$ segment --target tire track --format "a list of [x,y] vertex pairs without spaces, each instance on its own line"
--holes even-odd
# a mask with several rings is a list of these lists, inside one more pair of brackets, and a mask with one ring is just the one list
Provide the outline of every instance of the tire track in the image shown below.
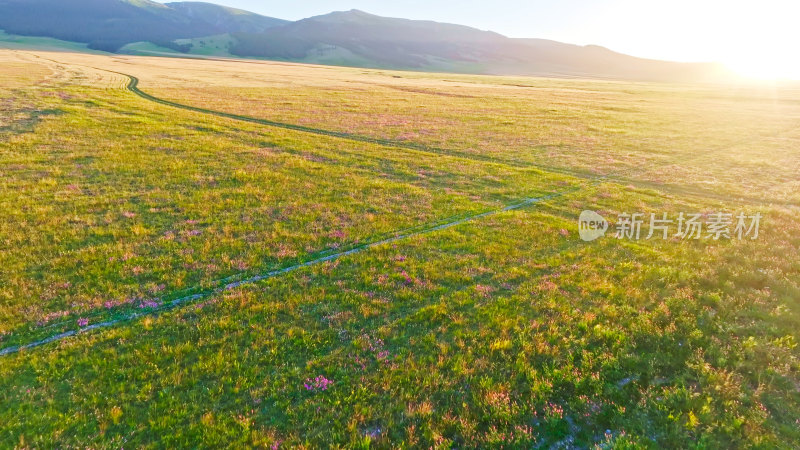
[[[98,329],[108,328],[146,316],[155,316],[181,306],[230,290],[280,276],[286,274],[356,254],[381,246],[423,235],[441,231],[484,218],[508,212],[517,210],[549,200],[565,196],[580,189],[579,185],[566,190],[528,199],[497,209],[475,214],[413,231],[398,234],[394,236],[354,247],[350,249],[264,273],[247,278],[236,280],[237,276],[219,280],[214,287],[202,292],[177,298],[145,312],[136,312],[127,314],[108,321],[98,323],[76,330],[70,330],[53,335],[40,340],[0,349],[0,356],[13,354]],[[598,179],[592,184],[599,183],[603,179]],[[154,300],[162,303],[163,298]]]
[[[522,169],[534,168],[547,172],[560,174],[588,180],[603,179],[621,184],[629,184],[642,188],[718,201],[732,201],[754,205],[777,205],[795,208],[800,207],[796,201],[767,199],[744,195],[727,195],[701,188],[667,184],[631,178],[634,174],[644,174],[675,163],[668,159],[645,167],[634,166],[622,171],[605,174],[529,162],[500,159],[491,156],[429,146],[420,143],[406,142],[322,129],[208,109],[179,103],[157,97],[143,91],[138,87],[139,79],[131,74],[80,64],[73,65],[116,74],[129,79],[125,89],[148,101],[184,110],[277,128],[387,147],[452,157]],[[793,126],[769,136],[758,136],[740,139],[734,142],[721,145],[706,152],[690,158],[712,157],[719,153],[747,143],[771,137],[777,137],[787,132],[797,130],[797,127]],[[33,54],[35,57],[59,64],[60,62]]]
[[[548,200],[564,196],[585,187],[605,181],[643,184],[652,189],[725,201],[734,200],[730,197],[711,192],[702,192],[679,186],[674,187],[622,178],[621,173],[605,176],[555,167],[498,160],[492,157],[430,147],[420,144],[408,143],[319,129],[206,109],[178,103],[152,96],[138,88],[139,78],[124,73],[90,67],[127,77],[129,81],[126,89],[146,100],[172,107],[205,114],[278,128],[395,148],[418,151],[522,168],[534,167],[542,170],[569,175],[588,180],[584,185],[538,197],[529,198],[500,208],[397,234],[391,237],[356,246],[350,249],[239,280],[240,274],[218,281],[214,287],[202,292],[167,301],[163,298],[155,300],[162,305],[145,312],[130,313],[108,321],[98,323],[76,330],[70,330],[33,342],[0,349],[0,356],[9,355],[98,329],[107,328],[142,317],[156,315],[219,293],[352,255],[386,244],[446,229],[505,212],[516,210]],[[737,198],[736,200],[763,204],[763,200],[751,198]],[[791,206],[797,206],[793,203],[786,202]]]
[[175,102],[154,96],[143,91],[138,87],[139,79],[132,75],[111,71],[114,73],[128,77],[130,81],[126,88],[138,96],[149,101],[172,107],[205,114],[277,128],[317,135],[348,140],[361,143],[375,144],[385,147],[416,151],[465,159],[520,168],[535,168],[546,171],[590,179],[596,178],[596,174],[559,167],[540,164],[498,159],[488,156],[429,146],[423,144],[386,139],[310,127],[289,123],[276,121],[203,108]]
[[[490,156],[428,146],[420,143],[406,142],[327,130],[207,109],[179,103],[157,97],[143,91],[138,87],[139,79],[135,76],[119,72],[108,71],[129,78],[127,89],[143,99],[167,106],[220,117],[278,128],[317,135],[344,139],[356,142],[374,144],[387,147],[465,159],[523,169],[535,168],[550,173],[556,173],[589,180],[604,179],[610,181],[635,185],[644,188],[720,201],[734,201],[756,205],[773,204],[794,207],[800,206],[796,202],[784,200],[770,200],[749,196],[731,196],[699,188],[673,185],[630,178],[631,174],[639,167],[632,167],[627,170],[603,175],[590,172],[534,163],[500,159]],[[763,135],[758,137],[741,139],[733,143],[725,144],[692,158],[710,157],[723,151],[751,142],[755,142],[765,138]],[[673,161],[664,161],[640,169],[638,173],[646,173],[674,163]],[[796,127],[791,127],[774,134],[779,136],[787,132],[796,130]],[[108,70],[93,67],[96,70]]]

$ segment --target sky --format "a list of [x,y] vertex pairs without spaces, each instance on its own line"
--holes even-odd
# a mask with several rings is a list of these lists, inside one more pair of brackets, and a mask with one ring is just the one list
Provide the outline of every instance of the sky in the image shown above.
[[767,0],[751,1],[729,0],[404,0],[307,0],[300,1],[271,0],[205,0],[248,10],[272,17],[294,20],[341,10],[358,9],[378,15],[456,23],[494,31],[512,37],[542,38],[583,45],[594,44],[636,56],[677,61],[713,61],[722,62],[741,72],[751,71],[750,75],[779,75],[800,79],[800,0]]

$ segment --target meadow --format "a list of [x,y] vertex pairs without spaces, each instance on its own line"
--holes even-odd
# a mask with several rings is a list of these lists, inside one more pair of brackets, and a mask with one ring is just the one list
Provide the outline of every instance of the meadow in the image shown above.
[[[617,448],[795,448],[800,445],[800,223],[800,88],[771,85],[714,86],[453,75],[340,68],[254,61],[197,60],[0,50],[0,353],[0,442],[3,447],[252,447]],[[578,214],[592,209],[615,222],[622,213],[743,213],[763,215],[759,239],[615,239],[612,234],[591,243],[579,239]],[[166,101],[161,104],[129,90],[133,76],[141,93]]]

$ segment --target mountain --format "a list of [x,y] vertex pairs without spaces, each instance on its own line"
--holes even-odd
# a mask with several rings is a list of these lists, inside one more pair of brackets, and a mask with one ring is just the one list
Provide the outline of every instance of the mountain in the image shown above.
[[234,33],[237,42],[230,51],[238,55],[370,67],[513,75],[566,75],[651,80],[688,81],[718,77],[723,70],[719,66],[707,64],[683,64],[643,59],[617,53],[599,46],[580,46],[540,39],[511,39],[496,33],[458,25],[375,16],[358,10],[353,10],[314,17],[267,30],[262,33]]
[[264,16],[244,10],[222,6],[210,3],[198,2],[175,2],[166,4],[166,6],[190,18],[210,24],[226,32],[239,32],[256,33],[263,32],[270,28],[291,23],[288,21]]
[[232,49],[233,53],[243,56],[254,56],[293,59],[300,59],[326,52],[352,56],[353,61],[370,61],[375,65],[399,68],[422,68],[437,61],[482,61],[485,56],[485,46],[499,45],[507,39],[496,33],[477,30],[470,27],[432,22],[380,17],[356,10],[314,17],[302,20],[258,34],[250,33],[234,34],[239,42]]
[[9,33],[30,36],[43,36],[89,44],[90,48],[114,52],[126,44],[139,41],[148,41],[171,48],[180,49],[172,40],[183,38],[192,38],[239,31],[261,31],[284,22],[242,11],[200,3],[177,4],[176,8],[148,0],[0,0],[0,28]]
[[639,58],[619,53],[597,45],[581,46],[540,39],[510,39],[508,44],[504,47],[505,55],[510,58],[490,65],[489,73],[516,75],[568,75],[582,77],[600,77],[618,79],[682,82],[712,81],[731,76],[723,65],[714,63],[681,63]]
[[345,11],[289,22],[237,9],[201,2],[181,2],[162,4],[147,0],[0,0],[0,29],[13,34],[50,37],[89,44],[89,48],[110,51],[129,51],[131,42],[147,49],[149,42],[161,47],[159,55],[168,50],[218,56],[257,57],[303,62],[363,67],[485,74],[602,77],[621,79],[677,81],[701,81],[720,78],[725,72],[720,66],[711,64],[684,64],[636,58],[596,46],[580,46],[540,39],[512,39],[496,33],[463,26],[435,22],[381,17],[357,10]]

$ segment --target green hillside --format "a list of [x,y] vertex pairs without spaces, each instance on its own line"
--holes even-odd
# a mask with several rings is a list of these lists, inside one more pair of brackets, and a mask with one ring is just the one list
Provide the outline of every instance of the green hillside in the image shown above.
[[84,44],[45,37],[27,36],[12,35],[0,30],[0,48],[10,49],[29,50],[60,51],[69,51],[84,52],[102,54],[107,53],[101,51],[90,49],[87,44]]

